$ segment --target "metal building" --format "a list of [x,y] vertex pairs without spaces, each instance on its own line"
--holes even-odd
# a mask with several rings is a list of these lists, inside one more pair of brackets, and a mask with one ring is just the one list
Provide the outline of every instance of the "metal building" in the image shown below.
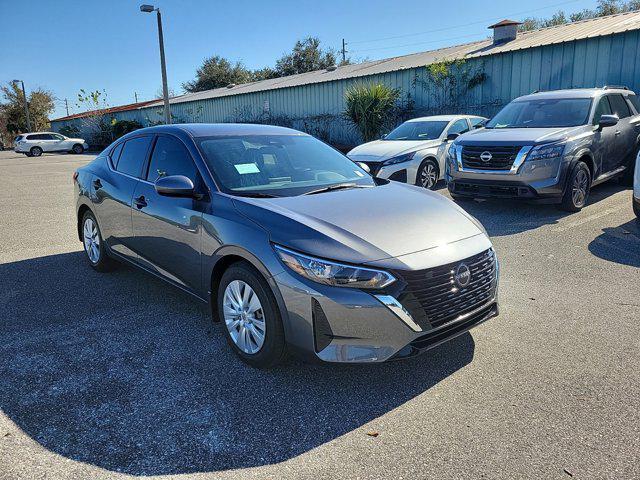
[[[528,32],[516,33],[517,22],[504,21],[489,27],[493,29],[493,38],[452,47],[296,75],[177,96],[170,100],[173,122],[257,122],[281,124],[306,131],[334,144],[353,145],[359,143],[358,135],[343,116],[345,91],[353,82],[384,83],[401,91],[406,112],[415,116],[433,113],[466,113],[490,116],[515,97],[538,90],[611,85],[625,85],[640,93],[640,12],[631,12],[577,22]],[[118,109],[108,115],[118,120],[136,120],[146,126],[162,121],[162,100]],[[451,89],[451,82],[437,83],[427,66],[458,59],[456,87]],[[82,130],[81,114],[52,120],[52,129],[57,131],[65,125],[74,125]]]

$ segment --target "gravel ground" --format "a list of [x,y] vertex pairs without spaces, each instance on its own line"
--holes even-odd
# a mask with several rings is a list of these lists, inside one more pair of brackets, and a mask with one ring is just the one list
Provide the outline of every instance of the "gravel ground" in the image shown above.
[[462,205],[483,222],[492,237],[502,263],[501,316],[420,357],[408,361],[366,366],[305,365],[294,360],[270,372],[252,370],[234,358],[222,337],[221,326],[211,324],[207,308],[185,294],[145,274],[124,266],[109,274],[97,274],[87,266],[75,235],[71,176],[74,169],[93,158],[88,155],[53,155],[33,158],[0,151],[0,479],[76,479],[155,475],[177,478],[439,478],[640,478],[640,228],[631,210],[630,191],[614,183],[595,188],[589,207],[571,216],[550,207],[501,202],[466,202]]

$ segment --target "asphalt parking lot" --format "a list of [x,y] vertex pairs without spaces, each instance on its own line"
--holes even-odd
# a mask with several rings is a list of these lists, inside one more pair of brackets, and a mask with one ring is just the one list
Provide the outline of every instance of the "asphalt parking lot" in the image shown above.
[[208,311],[185,294],[139,271],[124,266],[109,274],[96,274],[85,262],[75,231],[71,174],[93,157],[89,155],[47,155],[33,159],[7,151],[0,154],[0,478],[118,478],[124,475],[163,475],[180,478],[575,478],[639,478],[640,439],[640,228],[631,210],[631,191],[614,183],[594,188],[590,203],[581,213],[569,215],[549,206],[532,206],[503,202],[463,203],[464,207],[483,222],[493,240],[502,264],[501,315],[447,344],[409,361],[363,366],[306,365],[293,360],[271,372],[253,370],[237,360],[225,343],[220,326],[211,323]]

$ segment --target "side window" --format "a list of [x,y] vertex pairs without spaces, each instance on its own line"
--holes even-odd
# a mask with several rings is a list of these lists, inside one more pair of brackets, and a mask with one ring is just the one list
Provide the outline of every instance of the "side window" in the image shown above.
[[151,140],[151,136],[140,137],[134,138],[125,142],[116,167],[116,170],[125,174],[136,177],[140,177],[143,164],[145,160]]
[[631,114],[629,107],[621,94],[613,94],[608,96],[610,101],[612,111],[621,119],[624,118],[629,117]]
[[469,131],[468,123],[465,119],[461,119],[452,124],[447,133],[448,134],[456,133],[457,134],[462,134],[468,131]]
[[42,140],[55,140],[55,139],[54,135],[50,134],[42,134],[41,137]]
[[116,168],[124,143],[120,143],[114,148],[112,150],[109,156],[111,160],[111,162],[114,168]]
[[636,95],[631,95],[627,96],[627,98],[634,107],[637,114],[640,114],[640,98]]
[[596,107],[594,114],[593,121],[593,125],[597,125],[599,123],[601,115],[611,115],[612,113],[611,107],[607,96],[603,96],[599,101]]
[[469,119],[469,121],[471,125],[471,129],[475,129],[483,127],[484,123],[486,120],[484,118],[480,117],[473,117]]
[[186,176],[196,183],[197,170],[188,151],[181,141],[175,138],[167,136],[159,136],[156,142],[150,162],[147,177],[147,181],[154,182],[159,178],[164,176],[179,175]]
[[64,140],[64,137],[61,135],[57,134],[53,134],[50,136],[52,136],[54,140]]

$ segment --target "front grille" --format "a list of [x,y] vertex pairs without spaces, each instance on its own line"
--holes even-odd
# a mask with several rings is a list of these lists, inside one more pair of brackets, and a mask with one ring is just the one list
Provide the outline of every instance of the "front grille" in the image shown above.
[[364,163],[368,166],[370,170],[370,174],[375,177],[379,172],[383,165],[383,163],[381,162],[361,162]]
[[[510,170],[514,162],[517,155],[522,147],[518,146],[463,146],[462,151],[462,161],[463,167],[481,170]],[[487,161],[480,158],[485,154],[488,158],[487,152],[492,157]]]
[[[418,325],[424,330],[428,330],[439,327],[486,304],[494,298],[497,285],[496,272],[496,260],[494,250],[491,249],[466,259],[435,268],[418,271],[407,271],[395,272],[408,284],[398,299],[411,314]],[[462,263],[466,264],[471,272],[470,281],[465,287],[459,287],[454,278],[458,268]]]

